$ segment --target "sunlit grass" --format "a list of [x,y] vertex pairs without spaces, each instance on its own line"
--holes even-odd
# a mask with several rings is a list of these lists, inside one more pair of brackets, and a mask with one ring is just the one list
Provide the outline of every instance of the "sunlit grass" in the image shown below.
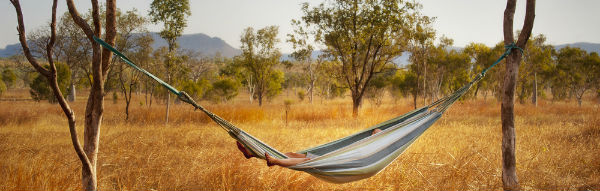
[[[346,184],[333,184],[321,181],[305,173],[277,167],[267,167],[264,161],[256,159],[247,160],[237,151],[233,139],[201,113],[184,104],[175,104],[172,109],[169,126],[164,125],[164,105],[145,106],[141,98],[132,102],[130,121],[124,121],[124,103],[115,104],[106,99],[104,123],[102,127],[98,169],[99,188],[103,190],[195,190],[199,189],[218,190],[458,190],[501,190],[501,144],[500,105],[494,100],[467,101],[456,104],[403,154],[382,172],[368,179]],[[580,107],[573,103],[555,103],[543,102],[537,107],[530,105],[516,105],[517,144],[517,172],[522,187],[527,190],[534,189],[600,189],[600,105],[590,101]],[[31,102],[0,102],[0,190],[80,190],[80,165],[70,141],[66,121],[57,105]],[[411,100],[392,101],[389,97],[381,107],[375,107],[365,102],[359,119],[352,119],[350,99],[316,100],[311,105],[306,101],[293,104],[286,125],[283,98],[271,102],[262,107],[250,104],[240,96],[231,103],[221,104],[202,102],[206,107],[283,152],[300,150],[336,139],[412,110]],[[82,132],[84,100],[72,104],[77,116],[79,132]]]

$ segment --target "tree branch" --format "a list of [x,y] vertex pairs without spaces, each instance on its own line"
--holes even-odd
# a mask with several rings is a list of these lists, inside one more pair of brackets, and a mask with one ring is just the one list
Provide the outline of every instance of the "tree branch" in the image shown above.
[[15,8],[17,16],[18,25],[17,30],[19,34],[19,40],[21,44],[25,56],[30,63],[38,72],[46,77],[50,75],[50,71],[42,67],[32,55],[27,43],[25,32],[25,28],[20,4],[18,0],[10,0],[11,4],[12,3]]

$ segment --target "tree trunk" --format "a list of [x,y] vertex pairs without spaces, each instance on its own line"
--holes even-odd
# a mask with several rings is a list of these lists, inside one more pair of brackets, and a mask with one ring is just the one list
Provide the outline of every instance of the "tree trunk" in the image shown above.
[[[522,54],[519,50],[514,49],[506,58],[506,74],[505,72],[502,94],[501,114],[502,128],[502,155],[503,159],[502,178],[504,190],[519,190],[519,186],[516,171],[516,156],[515,152],[516,138],[514,119],[514,97],[518,75],[518,70]],[[535,15],[535,0],[527,0],[526,13],[524,24],[516,44],[519,48],[524,48],[531,34],[531,32]],[[505,45],[509,45],[514,42],[513,29],[513,21],[516,4],[516,0],[507,0],[507,5],[504,14],[503,30],[504,36],[504,41]]]
[[[424,105],[427,105],[427,100],[426,102],[427,96],[427,83],[426,85],[427,79],[427,63],[425,58],[424,60],[425,54],[423,51],[422,57],[423,61],[424,72],[423,83],[423,101]],[[422,50],[424,51],[426,50]]]
[[68,101],[71,102],[75,101],[76,93],[75,86],[73,82],[73,78],[71,78],[69,93],[68,97]]
[[537,84],[537,74],[534,70],[534,78],[533,85],[533,89],[532,104],[534,104],[535,107],[537,107],[537,87],[538,89]]
[[415,93],[411,94],[413,95],[413,103],[414,109],[417,109],[417,94]]
[[75,101],[76,97],[76,91],[74,83],[75,78],[76,76],[74,71],[71,75],[70,88],[70,89],[68,97],[68,101],[71,102]]
[[258,96],[259,106],[262,106],[263,100],[263,93],[260,89],[257,93],[258,93]]
[[[166,108],[165,121],[165,125],[168,125],[169,119],[170,100],[170,93],[167,89],[166,93],[167,95],[166,104]],[[170,83],[170,78],[168,68],[167,71],[167,83]]]
[[352,114],[353,118],[357,118],[358,117],[358,113],[360,105],[360,100],[358,100],[353,98],[353,108],[352,112],[353,112]]
[[518,64],[520,61],[520,53],[513,52],[510,56],[506,58],[506,74],[505,74],[501,109],[502,131],[502,143],[503,171],[502,175],[503,185],[505,190],[515,190],[519,189],[518,181],[516,173],[516,165],[515,144],[516,140],[514,121],[514,97],[516,85],[516,81],[518,70]]
[[309,90],[309,101],[311,105],[313,103],[313,99],[315,82],[314,80],[311,80]]
[[526,81],[524,80],[522,81],[521,90],[518,97],[519,97],[519,102],[520,104],[524,104],[525,102],[525,93]]

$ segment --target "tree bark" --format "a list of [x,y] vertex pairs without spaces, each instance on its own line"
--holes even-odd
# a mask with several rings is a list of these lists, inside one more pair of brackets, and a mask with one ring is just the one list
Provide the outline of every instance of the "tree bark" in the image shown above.
[[[502,153],[503,159],[502,178],[504,190],[520,190],[516,171],[516,156],[515,152],[516,138],[514,120],[514,97],[518,75],[518,70],[522,55],[520,51],[514,49],[506,58],[506,74],[505,72],[502,94],[501,116],[502,126]],[[531,34],[535,13],[535,0],[527,0],[525,21],[517,42],[516,46],[524,49],[527,42]],[[516,4],[516,0],[507,0],[507,5],[504,14],[503,33],[504,31],[504,41],[505,45],[509,45],[514,42],[513,29],[513,21]]]
[[[98,0],[92,0],[92,10],[93,28],[89,26],[87,22],[80,16],[72,0],[66,0],[70,15],[74,21],[82,30],[86,35],[92,46],[92,81],[90,93],[86,107],[85,113],[84,136],[84,150],[89,160],[91,169],[82,171],[82,182],[86,190],[97,190],[97,185],[96,168],[100,129],[103,115],[104,93],[104,84],[106,76],[110,67],[110,61],[112,57],[112,53],[107,49],[101,49],[100,45],[93,40],[93,36],[101,37],[101,26]],[[116,16],[115,18],[116,7],[115,0],[107,0],[106,3],[105,37],[104,41],[114,46],[116,35]]]

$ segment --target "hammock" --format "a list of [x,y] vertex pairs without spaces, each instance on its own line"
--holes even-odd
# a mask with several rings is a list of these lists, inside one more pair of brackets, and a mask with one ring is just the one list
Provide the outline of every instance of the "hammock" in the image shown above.
[[[462,96],[476,83],[482,79],[487,71],[497,64],[515,48],[523,51],[518,47],[513,44],[507,46],[504,54],[493,64],[474,77],[472,81],[451,94],[438,100],[427,106],[416,109],[403,115],[376,125],[354,134],[325,144],[297,152],[315,157],[313,159],[286,168],[299,171],[303,171],[323,180],[335,183],[345,183],[363,179],[373,176],[385,168],[393,161],[435,122],[439,119],[446,110]],[[230,136],[238,141],[251,151],[254,156],[265,160],[265,152],[273,157],[281,159],[288,158],[284,154],[249,134],[227,121],[197,104],[187,93],[180,91],[143,69],[137,66],[124,55],[97,37],[93,37],[95,41],[111,51],[124,62],[155,80],[177,96],[182,101],[190,104],[203,112],[227,132]],[[377,128],[383,131],[373,135],[370,133]]]

